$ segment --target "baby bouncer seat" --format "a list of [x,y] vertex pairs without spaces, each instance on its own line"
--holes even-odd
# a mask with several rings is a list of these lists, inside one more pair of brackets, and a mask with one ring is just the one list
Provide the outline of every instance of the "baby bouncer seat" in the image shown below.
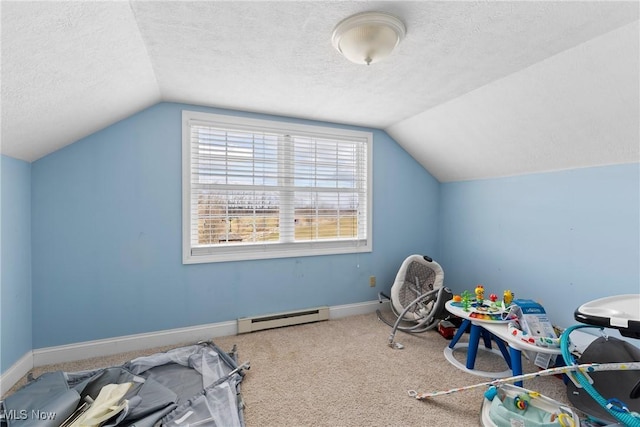
[[379,309],[377,312],[378,318],[393,328],[387,343],[393,348],[404,348],[400,343],[394,343],[395,334],[398,330],[410,333],[420,333],[431,329],[438,325],[438,320],[444,319],[447,315],[445,308],[445,303],[452,298],[451,290],[443,286],[444,280],[444,273],[442,267],[430,257],[413,254],[404,260],[397,274],[390,291],[391,297],[379,292],[379,301],[389,300],[394,319],[390,320],[385,317]]

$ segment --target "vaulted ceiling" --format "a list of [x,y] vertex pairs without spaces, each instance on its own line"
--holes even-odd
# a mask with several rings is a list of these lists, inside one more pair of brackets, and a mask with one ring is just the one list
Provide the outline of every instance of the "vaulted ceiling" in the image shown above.
[[[550,2],[407,1],[371,2],[169,1],[57,2],[1,1],[2,154],[31,162],[158,102],[171,101],[372,127],[385,130],[440,181],[453,181],[640,161],[639,2]],[[369,10],[390,12],[405,21],[408,35],[389,58],[368,67],[350,63],[333,49],[330,38],[334,26],[348,15]]]

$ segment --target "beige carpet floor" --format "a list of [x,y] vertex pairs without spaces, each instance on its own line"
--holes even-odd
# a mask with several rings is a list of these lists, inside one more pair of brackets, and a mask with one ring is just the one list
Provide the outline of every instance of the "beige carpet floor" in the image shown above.
[[[476,384],[489,379],[465,373],[445,361],[443,350],[449,342],[433,330],[416,336],[398,333],[397,338],[406,348],[395,350],[386,345],[390,329],[372,313],[316,323],[264,331],[242,335],[217,338],[213,341],[226,351],[237,345],[241,363],[249,359],[251,366],[241,386],[246,406],[244,413],[247,427],[291,426],[477,426],[484,388],[462,392],[425,401],[418,401],[408,396],[407,390],[435,391]],[[40,367],[33,370],[34,377],[51,370],[75,371],[98,367],[115,366],[138,356],[166,350],[175,346],[139,352],[125,353],[114,356]],[[554,377],[541,377],[526,381],[524,386],[567,404],[565,387],[562,381]],[[501,358],[489,352],[480,352],[476,367],[488,371],[502,371],[507,367]],[[524,359],[524,372],[532,372],[539,369]],[[455,351],[457,359],[465,361],[465,350]],[[24,378],[14,389],[25,382]]]

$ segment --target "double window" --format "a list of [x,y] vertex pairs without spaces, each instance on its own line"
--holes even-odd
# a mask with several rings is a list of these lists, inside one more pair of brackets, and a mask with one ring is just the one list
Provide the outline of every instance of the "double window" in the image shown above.
[[195,112],[183,111],[183,263],[193,263],[346,253],[371,251],[371,180],[372,134],[367,132]]

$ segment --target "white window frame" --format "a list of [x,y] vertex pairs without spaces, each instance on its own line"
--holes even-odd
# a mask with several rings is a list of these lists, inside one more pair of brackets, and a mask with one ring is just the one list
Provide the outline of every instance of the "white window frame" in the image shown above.
[[[183,264],[205,263],[277,258],[371,252],[373,247],[372,238],[372,214],[373,134],[369,132],[331,127],[317,126],[281,121],[257,119],[183,110],[182,115],[182,188]],[[268,129],[281,133],[324,135],[328,137],[366,139],[366,164],[367,172],[366,207],[366,237],[359,239],[321,241],[257,243],[244,245],[228,245],[207,247],[205,252],[192,250],[191,237],[191,171],[191,124],[199,124],[222,126]]]

